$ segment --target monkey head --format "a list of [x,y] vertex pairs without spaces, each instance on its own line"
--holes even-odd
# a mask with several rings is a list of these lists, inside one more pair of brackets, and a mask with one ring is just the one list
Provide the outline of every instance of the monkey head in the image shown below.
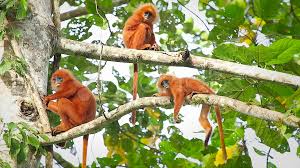
[[51,84],[52,90],[57,91],[59,90],[61,85],[66,82],[72,80],[74,80],[74,76],[69,71],[65,69],[60,69],[56,71],[52,74],[51,80]]
[[159,14],[157,9],[153,4],[147,3],[148,4],[144,4],[139,7],[134,13],[141,17],[143,22],[147,23],[152,24],[156,23],[159,19]]
[[158,88],[162,90],[166,90],[170,89],[170,84],[172,81],[172,80],[176,78],[175,76],[171,75],[164,74],[160,76],[158,80],[156,85],[157,85]]

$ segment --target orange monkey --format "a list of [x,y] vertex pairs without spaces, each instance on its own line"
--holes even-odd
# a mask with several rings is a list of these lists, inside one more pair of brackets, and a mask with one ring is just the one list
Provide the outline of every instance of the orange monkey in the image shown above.
[[[142,50],[159,50],[159,48],[155,40],[155,36],[153,32],[153,24],[156,23],[159,19],[159,14],[157,8],[152,4],[147,3],[149,4],[144,4],[135,10],[132,16],[128,18],[123,29],[123,38],[126,49],[127,48]],[[138,70],[138,65],[136,62],[134,65],[133,88],[133,100],[135,100],[137,96]],[[136,120],[136,111],[132,111],[132,117],[131,121],[134,125],[135,124]]]
[[[178,115],[180,109],[184,102],[186,96],[196,93],[209,94],[215,94],[213,90],[204,83],[202,81],[191,78],[178,78],[174,76],[170,75],[161,75],[157,82],[157,86],[160,92],[154,95],[157,96],[166,96],[174,98],[174,115],[173,113],[174,120],[177,124],[179,122]],[[204,143],[206,148],[210,137],[212,132],[212,128],[208,120],[208,114],[210,110],[210,105],[206,104],[203,104],[199,118],[199,122],[204,129],[206,134],[205,143]],[[225,146],[221,115],[218,105],[215,105],[215,108],[220,137],[220,141],[224,160],[227,160],[227,155]]]
[[[57,134],[68,130],[74,127],[92,120],[95,118],[96,108],[96,101],[91,91],[77,80],[75,78],[69,70],[61,69],[54,72],[51,78],[51,87],[56,93],[46,96],[42,99],[47,106],[47,109],[59,115],[61,119],[61,123],[59,125],[52,129],[52,136]],[[83,135],[83,155],[82,168],[86,168],[87,149],[88,143],[88,135]],[[57,100],[56,102],[50,100]]]

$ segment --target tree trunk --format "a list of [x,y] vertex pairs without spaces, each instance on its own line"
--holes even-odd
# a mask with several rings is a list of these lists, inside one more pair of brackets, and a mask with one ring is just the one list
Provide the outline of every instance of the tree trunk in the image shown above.
[[[4,75],[0,77],[0,88],[1,92],[0,97],[1,102],[0,105],[0,118],[2,118],[0,129],[4,127],[4,123],[23,121],[34,127],[38,128],[40,131],[48,129],[49,125],[45,119],[41,123],[41,118],[38,112],[40,110],[37,106],[37,100],[39,101],[39,105],[41,105],[41,101],[37,99],[34,99],[33,93],[38,91],[40,95],[46,95],[47,91],[48,61],[56,44],[58,34],[53,24],[51,16],[52,7],[50,0],[28,0],[29,15],[25,20],[18,22],[12,22],[8,21],[8,24],[21,31],[21,37],[17,41],[17,47],[19,47],[20,53],[25,59],[29,67],[27,73],[30,78],[31,76],[33,80],[30,84],[26,78],[21,76],[13,70],[7,71]],[[0,158],[11,164],[12,167],[36,167],[41,157],[30,157],[30,159],[21,165],[17,165],[15,161],[10,158],[9,151],[3,140],[3,132],[2,130],[0,140]],[[10,37],[5,40],[6,44],[4,50],[4,56],[16,55],[16,46],[12,46],[11,40],[15,40]],[[35,87],[32,86],[34,82]]]

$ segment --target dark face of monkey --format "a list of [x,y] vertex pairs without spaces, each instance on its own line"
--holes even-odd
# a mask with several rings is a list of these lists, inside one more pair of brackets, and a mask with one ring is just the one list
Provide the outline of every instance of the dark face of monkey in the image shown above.
[[144,14],[144,19],[147,21],[151,21],[152,19],[152,13],[148,11],[147,10]]
[[168,80],[164,80],[161,82],[161,86],[164,88],[169,89],[169,81]]

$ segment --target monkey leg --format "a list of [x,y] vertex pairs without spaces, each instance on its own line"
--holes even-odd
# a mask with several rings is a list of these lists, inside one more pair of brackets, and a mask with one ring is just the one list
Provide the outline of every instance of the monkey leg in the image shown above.
[[179,92],[174,98],[174,112],[173,116],[175,124],[176,123],[180,123],[180,120],[178,119],[178,115],[182,105],[183,105],[184,100],[184,96],[183,93]]
[[48,103],[47,109],[57,114],[58,114],[58,110],[59,111],[57,102],[51,101]]
[[202,107],[201,112],[199,118],[199,122],[200,124],[204,129],[206,135],[204,143],[205,147],[206,149],[208,145],[208,142],[210,138],[212,132],[212,128],[209,122],[208,118],[208,114],[210,110],[210,106],[207,104],[202,104]]
[[77,125],[81,124],[84,118],[83,116],[80,116],[80,114],[77,109],[74,103],[73,103],[69,100],[65,98],[60,98],[56,103],[54,102],[50,104],[49,102],[49,105],[53,111],[59,115],[61,119],[61,123],[59,125],[52,129],[52,134],[55,135],[59,133],[64,132],[76,126]]

